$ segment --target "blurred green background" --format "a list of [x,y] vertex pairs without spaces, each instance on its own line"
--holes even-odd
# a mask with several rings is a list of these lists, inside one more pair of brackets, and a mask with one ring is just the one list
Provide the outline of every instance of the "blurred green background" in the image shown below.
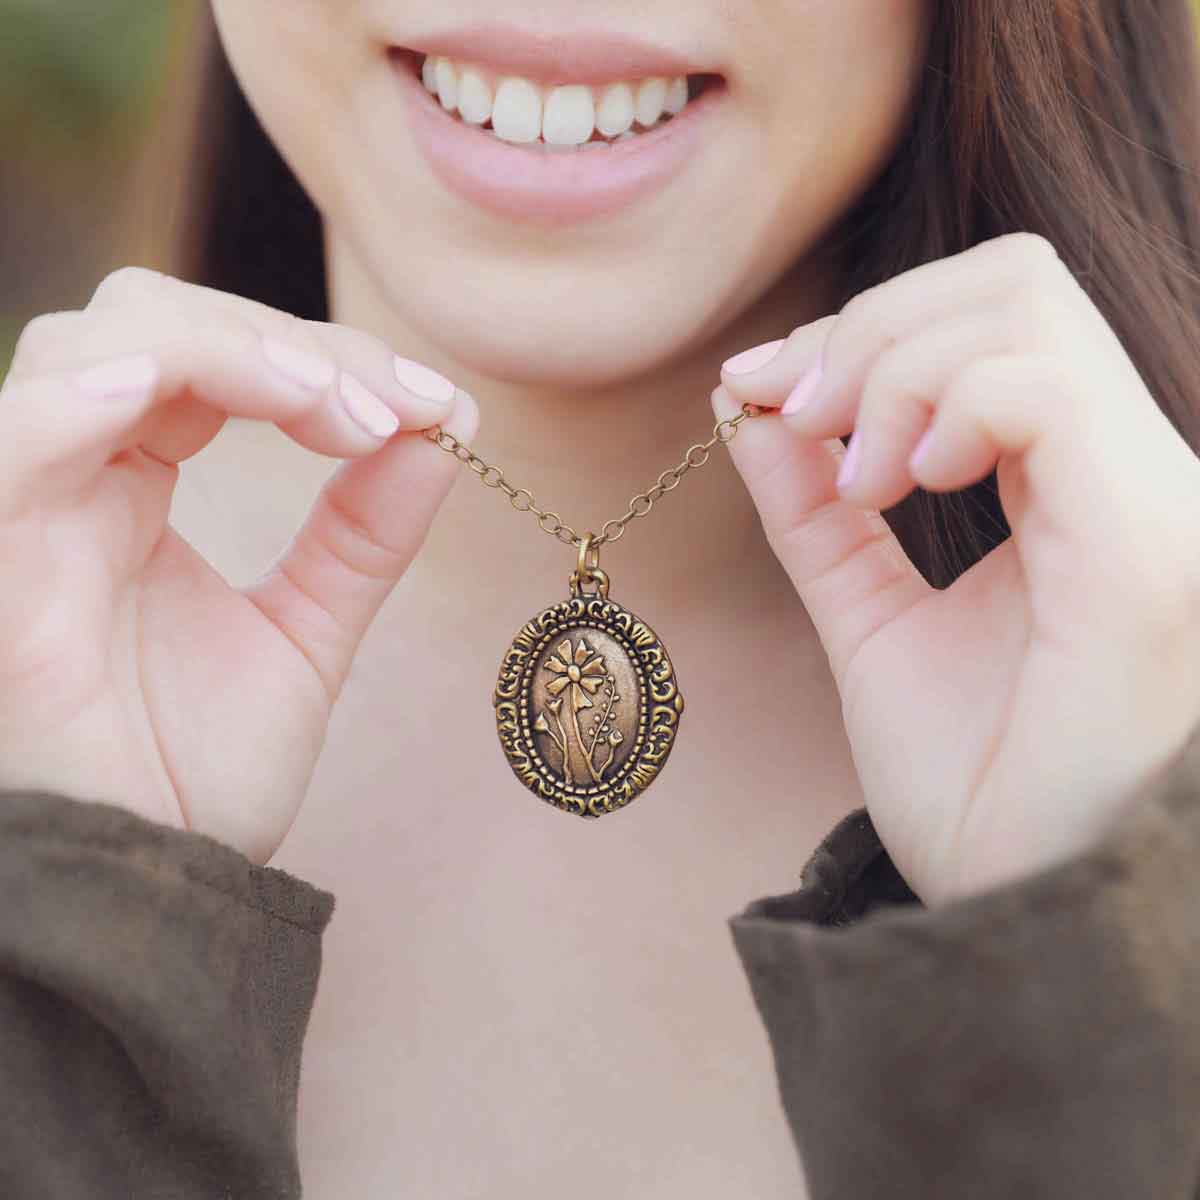
[[106,271],[130,261],[170,271],[183,200],[175,185],[181,174],[170,170],[172,160],[182,163],[189,151],[190,105],[199,102],[198,67],[205,26],[205,0],[0,0],[0,279],[0,377],[20,328],[38,312],[81,307]]
[[199,41],[201,8],[190,0],[0,0],[0,287],[0,377],[19,329],[37,312],[82,307],[102,274],[125,261],[170,257],[172,193],[169,180],[151,181],[138,168],[165,139],[182,134],[182,112],[165,117],[177,98],[173,78],[199,56],[187,50]]

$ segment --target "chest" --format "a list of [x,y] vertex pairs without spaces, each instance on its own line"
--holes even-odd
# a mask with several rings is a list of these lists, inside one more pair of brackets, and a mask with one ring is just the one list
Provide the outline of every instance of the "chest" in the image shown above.
[[[687,704],[661,777],[627,808],[592,821],[552,809],[518,783],[500,747],[491,697],[505,645],[538,604],[484,597],[491,619],[474,620],[480,601],[434,587],[419,559],[369,629],[338,703],[302,813],[273,863],[335,893],[338,907],[324,940],[321,982],[305,1046],[300,1098],[300,1144],[306,1196],[388,1195],[401,1200],[551,1200],[643,1196],[673,1200],[719,1195],[791,1200],[803,1194],[800,1167],[780,1106],[768,1044],[724,922],[754,897],[793,887],[812,848],[841,814],[861,802],[825,657],[799,605],[770,618],[761,589],[740,599],[756,613],[752,624],[707,607],[684,623],[649,605],[644,613],[667,642]],[[265,452],[262,429],[247,424],[239,441],[218,438],[178,493],[172,521],[235,582],[252,580],[302,516],[313,491],[298,462],[272,475],[272,489],[240,480],[228,458]]]
[[678,662],[690,665],[686,711],[670,761],[655,784],[623,811],[586,821],[541,803],[515,780],[498,743],[490,698],[497,662],[467,637],[431,646],[401,632],[412,624],[394,610],[372,632],[338,706],[308,802],[275,863],[336,892],[339,906],[326,937],[322,982],[305,1052],[300,1136],[308,1190],[316,1198],[351,1193],[443,1198],[653,1195],[667,1198],[714,1194],[795,1197],[800,1185],[796,1156],[779,1105],[769,1050],[724,921],[759,894],[794,886],[807,854],[840,813],[858,803],[834,705],[802,656],[747,674],[721,658],[698,631],[671,646]]

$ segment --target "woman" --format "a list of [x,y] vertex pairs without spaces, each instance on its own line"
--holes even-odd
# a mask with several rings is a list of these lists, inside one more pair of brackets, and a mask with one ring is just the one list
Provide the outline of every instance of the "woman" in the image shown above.
[[[1183,1196],[1196,1186],[1199,739],[1200,281],[1196,35],[1185,1],[1000,4],[1000,0],[630,5],[251,4],[217,0],[221,41],[248,100],[309,199],[300,200],[244,113],[212,103],[215,156],[196,158],[212,213],[192,284],[132,269],[105,279],[86,310],[33,321],[2,391],[0,754],[4,822],[5,1195],[287,1196],[423,1196],[796,1196],[837,1196]],[[665,636],[688,703],[671,763],[626,816],[569,822],[520,789],[493,743],[495,667],[521,621],[599,563],[584,541],[717,422],[730,447],[600,553],[613,592]],[[460,442],[575,525],[555,541],[461,476]],[[800,891],[749,902],[788,884],[808,857]],[[746,974],[732,969],[726,918]]]

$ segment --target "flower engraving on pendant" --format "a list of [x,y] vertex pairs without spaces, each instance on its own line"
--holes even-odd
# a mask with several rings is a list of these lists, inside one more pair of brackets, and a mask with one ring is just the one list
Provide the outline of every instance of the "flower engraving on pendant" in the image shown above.
[[[610,675],[602,658],[581,636],[574,649],[568,637],[557,648],[557,652],[545,661],[544,670],[557,676],[547,686],[546,691],[553,699],[548,700],[544,711],[538,713],[533,729],[551,739],[561,758],[563,779],[568,786],[574,786],[576,782],[571,759],[581,760],[593,783],[601,783],[615,756],[617,747],[623,739],[620,729],[610,723],[618,697],[615,679]],[[591,719],[581,726],[579,713],[592,708]],[[597,748],[608,751],[607,758],[597,764]],[[564,721],[564,699],[568,713]]]
[[534,794],[560,810],[592,819],[625,807],[657,779],[673,747],[684,704],[668,654],[657,634],[644,621],[606,596],[573,595],[544,609],[520,628],[502,659],[493,698],[500,745],[515,775]]

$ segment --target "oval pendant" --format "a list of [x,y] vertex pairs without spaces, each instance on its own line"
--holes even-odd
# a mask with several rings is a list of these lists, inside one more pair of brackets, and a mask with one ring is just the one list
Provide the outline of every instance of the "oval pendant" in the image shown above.
[[503,659],[493,699],[500,742],[516,777],[538,797],[562,810],[586,817],[597,817],[626,806],[657,778],[673,746],[684,703],[665,647],[644,621],[607,597],[607,585],[603,594],[577,594],[544,610],[521,628]]

